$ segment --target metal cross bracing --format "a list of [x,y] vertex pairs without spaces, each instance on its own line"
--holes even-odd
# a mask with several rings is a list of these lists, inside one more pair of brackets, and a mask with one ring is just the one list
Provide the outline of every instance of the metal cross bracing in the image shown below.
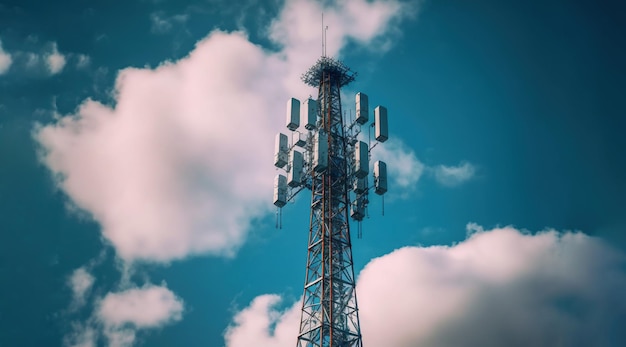
[[[287,105],[287,126],[292,132],[292,145],[288,146],[288,137],[280,132],[277,136],[275,159],[275,166],[286,171],[289,178],[279,174],[275,179],[274,194],[274,204],[280,209],[304,188],[312,191],[306,271],[300,324],[297,342],[297,347],[363,347],[359,320],[349,218],[360,223],[364,217],[370,188],[380,195],[387,191],[386,165],[381,160],[374,164],[373,187],[368,187],[369,161],[371,146],[359,140],[360,126],[368,122],[368,103],[366,94],[359,93],[356,98],[357,118],[347,127],[342,116],[341,88],[355,80],[355,74],[342,63],[324,55],[302,77],[304,83],[318,88],[318,101],[309,98],[302,107],[305,133],[298,131],[300,120],[300,102],[292,98]],[[376,140],[383,143],[387,138],[387,109],[379,105],[375,110]]]
[[337,64],[328,64],[329,58],[324,58],[310,70],[318,77],[318,104],[321,123],[319,130],[328,133],[328,167],[325,171],[312,174],[311,181],[312,194],[307,262],[300,329],[298,337],[297,347],[320,346],[347,346],[362,347],[356,296],[348,211],[349,203],[348,195],[349,177],[348,153],[341,107],[340,89],[348,80],[345,69],[337,69]]

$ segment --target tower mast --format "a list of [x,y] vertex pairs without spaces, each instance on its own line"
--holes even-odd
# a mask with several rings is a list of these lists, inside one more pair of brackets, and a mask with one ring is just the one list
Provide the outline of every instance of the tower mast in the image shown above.
[[[275,167],[284,168],[289,176],[277,175],[274,188],[274,204],[280,209],[299,192],[306,188],[312,191],[306,271],[300,325],[296,347],[363,347],[359,319],[349,217],[360,223],[364,217],[370,188],[380,195],[387,191],[386,165],[380,161],[374,163],[374,183],[371,188],[368,184],[370,149],[374,147],[358,139],[361,125],[367,123],[369,113],[367,96],[361,92],[356,95],[356,118],[353,123],[346,125],[343,118],[341,95],[341,88],[354,81],[356,74],[341,62],[323,55],[302,77],[303,82],[318,89],[318,101],[309,98],[301,105],[297,99],[291,98],[287,104],[287,128],[293,131],[291,145],[286,135],[279,133],[276,138]],[[387,141],[387,109],[379,105],[375,110],[375,119],[373,125],[376,129],[376,141],[381,142]],[[304,133],[298,131],[301,119],[305,129]]]
[[341,87],[353,81],[355,76],[343,64],[323,56],[303,77],[303,82],[318,88],[318,100],[321,124],[318,131],[328,136],[318,136],[317,141],[328,141],[324,146],[328,148],[327,169],[313,174],[311,179],[312,191],[308,252],[300,329],[297,347],[314,346],[362,346],[355,287],[349,220],[349,181],[347,140],[345,136],[340,91]]

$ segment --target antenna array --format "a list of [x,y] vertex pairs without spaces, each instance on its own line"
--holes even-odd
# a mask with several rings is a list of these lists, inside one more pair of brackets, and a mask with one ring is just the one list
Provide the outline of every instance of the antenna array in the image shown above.
[[[280,210],[301,191],[305,189],[312,191],[308,251],[301,320],[297,346],[342,347],[362,347],[352,256],[349,218],[360,224],[366,215],[370,189],[380,196],[387,192],[387,165],[381,161],[376,161],[370,173],[371,150],[379,143],[385,142],[388,138],[387,109],[381,105],[374,108],[375,143],[362,141],[359,137],[362,127],[369,122],[370,111],[368,97],[363,93],[356,94],[355,101],[356,118],[349,124],[344,123],[339,89],[355,80],[356,74],[341,62],[325,56],[323,55],[302,77],[303,82],[318,89],[318,99],[307,98],[303,103],[294,98],[287,100],[286,126],[290,131],[290,136],[282,133],[277,134],[274,161],[274,165],[286,173],[277,175],[274,182],[274,204]],[[373,184],[368,183],[371,172]]]

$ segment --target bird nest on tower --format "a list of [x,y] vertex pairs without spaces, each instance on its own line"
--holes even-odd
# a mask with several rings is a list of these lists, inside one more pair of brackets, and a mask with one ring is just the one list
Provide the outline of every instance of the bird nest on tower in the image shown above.
[[313,87],[319,87],[322,77],[326,74],[331,75],[333,79],[337,80],[338,78],[340,88],[354,81],[357,74],[351,70],[342,62],[328,57],[322,56],[309,70],[302,75],[302,81],[307,84]]

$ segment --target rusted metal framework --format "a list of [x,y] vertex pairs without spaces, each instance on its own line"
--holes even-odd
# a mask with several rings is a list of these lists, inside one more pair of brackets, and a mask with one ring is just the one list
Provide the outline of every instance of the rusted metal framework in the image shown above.
[[274,165],[288,175],[277,174],[274,181],[274,204],[277,208],[277,226],[283,225],[279,222],[283,207],[305,188],[312,191],[307,261],[300,326],[296,347],[363,347],[355,286],[355,280],[350,228],[350,218],[358,223],[358,236],[360,237],[360,224],[366,215],[370,190],[381,196],[387,191],[386,163],[377,160],[373,166],[373,186],[368,185],[369,165],[372,147],[388,138],[387,109],[378,105],[374,110],[374,120],[369,127],[375,128],[376,143],[365,142],[360,129],[369,122],[369,107],[367,94],[357,93],[355,97],[356,117],[350,124],[344,123],[340,88],[354,81],[356,74],[342,63],[324,55],[301,78],[305,83],[318,89],[318,99],[307,98],[302,104],[298,99],[290,98],[287,102],[286,126],[291,132],[291,143],[288,136],[282,133],[276,135]]
[[349,219],[350,198],[349,194],[352,181],[352,160],[353,151],[343,118],[340,92],[341,88],[354,80],[355,74],[342,63],[327,57],[323,57],[302,76],[303,82],[318,88],[318,108],[319,122],[317,131],[326,133],[328,142],[328,167],[323,171],[317,172],[309,170],[307,186],[312,190],[308,252],[300,329],[297,343],[297,347],[361,347],[362,343],[355,286]]

